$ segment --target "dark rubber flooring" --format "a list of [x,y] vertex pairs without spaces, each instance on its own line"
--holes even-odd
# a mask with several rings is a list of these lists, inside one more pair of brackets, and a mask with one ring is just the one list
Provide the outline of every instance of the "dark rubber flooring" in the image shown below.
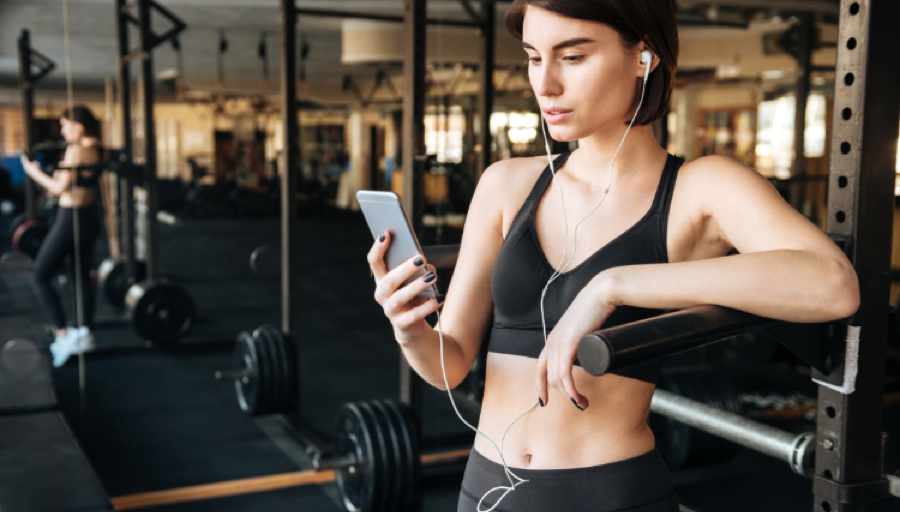
[[[170,350],[149,347],[118,319],[122,316],[98,298],[98,315],[103,325],[95,330],[100,351],[86,356],[86,393],[80,397],[75,362],[52,372],[61,407],[110,497],[156,490],[302,470],[304,462],[275,442],[259,423],[238,410],[231,385],[214,381],[214,370],[231,368],[231,341],[240,330],[251,330],[264,323],[280,323],[281,290],[278,279],[260,279],[251,273],[248,262],[252,250],[265,243],[279,249],[279,224],[276,218],[184,220],[177,226],[160,225],[162,273],[185,287],[195,300],[200,316],[188,340]],[[386,319],[371,297],[374,286],[364,260],[372,239],[360,214],[301,218],[297,231],[303,253],[298,260],[298,309],[301,415],[323,437],[329,438],[337,411],[343,402],[398,397],[399,354]],[[790,511],[812,510],[811,481],[792,474],[786,465],[749,451],[741,451],[736,459],[724,466],[674,473],[683,505],[697,512]],[[338,511],[331,486],[292,489],[145,509],[164,511]],[[30,322],[32,335],[39,336],[42,321],[27,290],[27,271],[0,283],[0,340],[11,319]],[[425,388],[424,434],[429,437],[465,432],[442,393]],[[454,511],[459,484],[452,479],[425,491],[425,511]],[[885,418],[885,431],[900,435],[900,412],[888,409]],[[900,469],[900,445],[890,442],[886,470]],[[883,512],[900,510],[896,501],[883,504]],[[477,414],[477,407],[467,406],[464,412],[469,418]],[[105,252],[98,243],[98,261]]]

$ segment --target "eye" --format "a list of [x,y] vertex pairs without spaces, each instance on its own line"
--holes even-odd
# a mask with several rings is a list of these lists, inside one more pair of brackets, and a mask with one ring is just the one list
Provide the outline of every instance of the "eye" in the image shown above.
[[526,62],[530,64],[536,64],[534,65],[540,64],[541,60],[541,58],[536,56],[528,57],[528,58]]
[[577,55],[571,56],[572,55],[563,57],[563,61],[564,60],[571,63],[575,63],[580,62],[584,59],[584,55]]

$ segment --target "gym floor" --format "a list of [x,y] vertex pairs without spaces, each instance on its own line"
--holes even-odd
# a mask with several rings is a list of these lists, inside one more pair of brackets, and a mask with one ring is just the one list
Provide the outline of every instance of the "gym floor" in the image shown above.
[[[160,225],[162,273],[188,289],[196,304],[200,317],[186,341],[166,350],[149,346],[138,338],[117,312],[98,297],[96,339],[99,349],[85,357],[85,393],[79,391],[79,368],[75,359],[51,373],[60,408],[109,497],[310,469],[308,453],[286,430],[278,417],[250,418],[238,408],[232,384],[215,381],[214,371],[231,369],[233,341],[237,332],[280,321],[280,283],[278,278],[256,278],[248,264],[250,253],[259,245],[279,246],[279,221],[273,218],[183,219],[175,226]],[[364,258],[372,239],[360,214],[334,213],[302,217],[296,234],[305,250],[300,261],[298,324],[303,334],[298,343],[300,366],[300,415],[321,437],[329,438],[339,406],[348,401],[396,398],[399,387],[399,354],[386,319],[372,299],[372,284]],[[732,461],[721,465],[672,472],[684,510],[699,512],[788,511],[811,510],[811,481],[793,474],[785,464],[743,449]],[[302,509],[307,512],[340,510],[334,485],[316,485],[144,509],[151,511],[273,511]],[[43,336],[43,319],[29,291],[27,272],[0,269],[0,339],[6,340],[25,327]],[[816,393],[810,381],[780,367],[763,369],[729,368],[744,390]],[[429,389],[425,394],[423,436],[451,438],[465,432],[442,393]],[[455,511],[461,473],[429,481],[424,494],[424,511]],[[900,433],[900,410],[885,407],[884,431]],[[900,468],[900,448],[889,442],[885,470]],[[803,419],[780,423],[779,427],[798,433],[815,427]],[[477,418],[477,404],[463,400],[463,413],[470,418]],[[897,500],[883,503],[882,511],[900,511]],[[458,241],[458,233],[444,232],[444,244]],[[104,257],[99,242],[95,265]],[[10,219],[1,218],[0,232]],[[61,291],[69,299],[72,290]]]

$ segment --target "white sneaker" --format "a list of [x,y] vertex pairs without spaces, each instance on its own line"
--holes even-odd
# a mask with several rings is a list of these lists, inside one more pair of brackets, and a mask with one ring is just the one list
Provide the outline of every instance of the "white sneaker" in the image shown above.
[[86,327],[81,327],[76,330],[77,344],[77,352],[91,352],[96,349],[96,344],[92,332]]
[[75,351],[78,338],[76,329],[68,328],[64,336],[57,336],[51,345],[50,350],[53,356],[53,367],[61,367]]

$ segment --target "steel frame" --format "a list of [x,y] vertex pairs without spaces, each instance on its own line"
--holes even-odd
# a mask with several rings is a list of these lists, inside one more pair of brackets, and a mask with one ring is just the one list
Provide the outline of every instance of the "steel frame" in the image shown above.
[[[833,140],[829,183],[827,232],[852,239],[851,256],[860,280],[861,306],[850,323],[860,328],[857,375],[853,392],[840,391],[820,383],[818,397],[816,464],[814,483],[814,510],[824,512],[874,511],[888,492],[888,483],[883,474],[882,408],[889,297],[896,152],[900,125],[900,95],[897,90],[900,79],[900,59],[894,50],[900,43],[900,34],[895,27],[895,21],[900,18],[900,3],[893,0],[841,0],[836,72]],[[813,376],[823,382],[834,382],[836,376],[845,375],[842,363],[827,376],[814,369]]]
[[[133,146],[131,120],[130,72],[129,62],[140,57],[139,79],[141,84],[144,140],[144,160],[142,176],[137,176],[132,165],[124,165],[125,171],[120,177],[121,197],[120,209],[122,233],[120,237],[126,262],[126,276],[129,282],[133,282],[135,277],[135,249],[134,240],[135,224],[132,210],[134,203],[133,189],[139,180],[146,190],[146,207],[145,258],[147,278],[154,279],[158,277],[159,252],[157,215],[158,211],[158,193],[154,105],[155,98],[152,50],[175,36],[188,27],[183,21],[153,0],[116,0],[116,17],[120,95],[123,125],[123,154],[128,162],[133,162]],[[153,32],[151,18],[154,11],[171,22],[172,26],[160,36]],[[128,32],[129,23],[138,26],[138,47],[130,52]],[[130,13],[137,6],[137,18]]]
[[[30,153],[35,144],[34,103],[34,86],[55,68],[55,62],[31,47],[29,30],[23,29],[20,34],[18,41],[19,83],[20,94],[22,103],[24,135],[24,150]],[[25,217],[30,220],[36,218],[36,186],[32,179],[26,175],[24,180],[25,198]],[[38,66],[37,72],[33,69]]]

